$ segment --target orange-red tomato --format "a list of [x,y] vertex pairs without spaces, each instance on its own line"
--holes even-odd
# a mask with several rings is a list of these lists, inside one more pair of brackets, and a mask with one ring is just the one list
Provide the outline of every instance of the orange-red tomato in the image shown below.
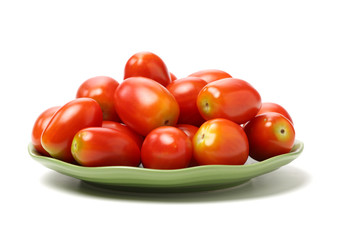
[[84,97],[88,97],[93,99],[97,101],[101,107],[103,114],[103,120],[120,121],[115,109],[114,104],[114,95],[115,91],[119,84],[116,80],[110,77],[104,76],[98,76],[89,79],[82,83],[79,87],[76,96],[78,98]]
[[171,81],[171,77],[166,65],[160,57],[153,53],[149,52],[140,52],[133,55],[127,62],[125,66],[124,75],[124,79],[132,77],[144,77],[152,79],[166,87]]
[[157,82],[147,78],[139,77],[132,77],[123,81],[116,90],[115,95],[115,108],[121,120],[128,126],[141,135],[145,136],[152,130],[160,126],[168,125],[173,126],[176,124],[179,116],[179,106],[174,97],[167,89]]
[[100,127],[93,127],[89,128],[85,128],[76,133],[72,142],[71,151],[74,158],[80,165],[89,167],[110,166],[138,166],[140,163],[140,149],[134,140],[127,134],[113,129]]
[[287,110],[280,105],[275,103],[269,102],[263,102],[261,108],[257,114],[258,115],[269,112],[276,112],[281,114],[285,117],[292,123],[293,123],[292,119]]
[[188,136],[181,130],[175,127],[169,126],[165,126],[154,129],[150,132],[146,137],[142,146],[141,153],[141,157],[142,165],[147,168],[158,169],[178,169],[188,167],[189,164],[192,157],[192,144]]
[[71,153],[71,145],[74,135],[81,129],[89,127],[100,127],[102,124],[102,112],[99,104],[94,100],[90,98],[78,98],[67,103],[56,111],[43,132],[41,138],[42,147],[53,157],[68,162],[75,162]]
[[194,126],[199,126],[205,121],[199,112],[196,102],[198,94],[201,90],[207,83],[203,80],[199,78],[195,77],[189,77],[185,78],[179,79],[169,84],[167,88],[170,92],[175,98],[179,105],[180,109],[180,113],[178,123],[196,125]]
[[50,156],[46,150],[42,147],[41,142],[41,137],[42,133],[48,124],[51,119],[53,115],[60,107],[58,106],[54,107],[52,107],[46,110],[42,113],[39,115],[34,124],[32,131],[31,137],[32,143],[35,149],[40,153],[46,156]]
[[212,82],[206,85],[200,92],[197,99],[197,106],[202,116],[207,120],[217,118],[226,118],[238,124],[242,124],[245,123],[254,117],[260,109],[261,105],[261,99],[260,95],[255,88],[254,88],[247,82],[243,80],[234,78],[226,78]]
[[243,130],[238,124],[226,119],[218,119],[220,118],[207,121],[202,125],[194,136],[192,141],[193,143],[193,153],[195,159],[199,165],[241,165],[245,163],[249,154],[249,148],[247,136]]
[[291,122],[285,117],[281,114],[273,112],[269,112],[258,115],[247,123],[244,127],[245,132],[248,138],[250,149],[250,156],[256,160],[261,161],[274,156],[287,153],[291,150],[294,144],[295,138],[295,131],[293,126]]
[[206,69],[208,70],[203,70],[190,74],[189,77],[198,77],[204,80],[208,83],[221,79],[228,78],[232,78],[232,76],[226,72],[221,70],[215,69]]
[[102,126],[102,127],[107,128],[113,129],[128,135],[129,136],[135,141],[137,145],[141,148],[144,138],[143,136],[137,133],[133,130],[127,126],[125,124],[111,121],[103,121]]

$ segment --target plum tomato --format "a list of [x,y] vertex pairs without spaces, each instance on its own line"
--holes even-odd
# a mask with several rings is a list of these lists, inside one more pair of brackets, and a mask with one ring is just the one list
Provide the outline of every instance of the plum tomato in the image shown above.
[[71,145],[74,135],[80,130],[87,127],[101,127],[102,123],[102,112],[99,104],[94,100],[90,98],[78,98],[67,103],[56,111],[56,112],[53,116],[44,130],[41,137],[41,142],[44,149],[53,157],[66,162],[75,162],[71,153]]
[[122,123],[110,121],[103,121],[102,126],[102,127],[107,128],[113,129],[128,135],[135,141],[140,148],[141,148],[144,138],[143,136],[137,133],[133,130],[124,124]]
[[165,126],[154,129],[150,132],[146,137],[143,143],[141,151],[141,158],[142,164],[145,168],[160,169],[178,169],[188,167],[189,164],[192,157],[192,144],[188,136],[181,130],[175,127],[169,126]]
[[206,69],[208,70],[203,70],[190,74],[189,77],[198,77],[204,80],[208,83],[221,79],[228,78],[232,78],[232,76],[226,72],[221,70],[215,69]]
[[269,112],[276,112],[281,114],[285,117],[293,124],[292,118],[291,117],[285,108],[278,104],[270,102],[263,102],[261,108],[257,114],[258,115]]
[[197,97],[202,88],[207,84],[206,81],[196,77],[187,77],[185,78],[179,79],[169,84],[167,88],[169,91],[175,98],[180,108],[180,113],[178,123],[189,124],[199,126],[205,121],[199,112],[196,103]]
[[97,101],[101,107],[103,114],[103,120],[120,121],[116,112],[114,105],[114,95],[115,91],[119,84],[116,80],[110,77],[104,76],[98,76],[89,79],[82,83],[79,87],[76,96],[77,98],[84,97],[88,97],[93,99]]
[[193,125],[187,124],[177,124],[176,127],[184,132],[192,141],[193,137],[198,130],[199,128]]
[[88,167],[111,166],[138,166],[140,163],[140,149],[134,140],[127,134],[113,129],[100,127],[91,127],[89,128],[85,128],[77,132],[74,137],[72,142],[71,151],[74,158],[80,165]]
[[166,65],[162,59],[154,53],[148,52],[139,52],[130,57],[125,66],[124,73],[124,79],[132,77],[144,77],[152,79],[166,87],[171,81],[171,77]]
[[238,124],[242,124],[245,123],[251,119],[257,114],[261,107],[261,99],[260,95],[254,87],[244,80],[233,78],[226,78],[212,82],[206,85],[200,92],[197,99],[197,106],[202,116],[207,120],[217,118],[226,118]]
[[176,124],[179,116],[179,106],[174,97],[167,89],[157,82],[147,78],[141,77],[132,77],[123,81],[116,90],[115,95],[115,108],[121,120],[129,127],[141,135],[145,136],[152,130],[160,126],[168,125],[173,126]]
[[177,80],[177,78],[171,71],[170,74],[171,82]]
[[216,119],[208,120],[202,125],[194,136],[192,141],[193,143],[193,153],[195,159],[199,165],[243,165],[247,160],[249,152],[248,140],[246,135],[241,126],[227,119],[218,118]]
[[273,112],[269,112],[258,115],[251,120],[244,126],[244,130],[248,138],[250,151],[250,157],[256,160],[261,161],[274,156],[287,153],[291,150],[294,144],[295,138],[295,131],[293,126],[291,122],[285,117],[281,114]]
[[[195,126],[187,124],[177,124],[176,127],[181,130],[189,137],[191,141],[198,130],[199,128]],[[190,162],[189,167],[197,166],[199,165],[196,160],[195,160],[193,156]]]
[[46,150],[42,147],[41,142],[41,137],[42,133],[48,124],[51,119],[53,115],[60,107],[61,106],[55,106],[57,107],[52,107],[46,110],[39,115],[35,122],[32,130],[31,139],[33,145],[36,150],[40,153],[46,156],[50,156]]

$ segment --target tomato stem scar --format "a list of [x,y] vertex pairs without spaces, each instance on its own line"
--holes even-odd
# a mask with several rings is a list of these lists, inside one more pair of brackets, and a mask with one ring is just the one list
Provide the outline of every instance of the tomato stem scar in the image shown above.
[[209,110],[210,106],[208,102],[205,102],[204,105],[204,110],[205,112],[209,112]]

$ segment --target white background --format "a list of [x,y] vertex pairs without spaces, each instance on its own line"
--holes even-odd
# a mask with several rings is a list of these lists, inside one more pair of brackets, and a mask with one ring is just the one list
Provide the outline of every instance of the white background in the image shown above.
[[[341,161],[339,153],[341,144],[340,117],[341,43],[340,30],[341,16],[338,1],[184,1],[0,1],[0,95],[1,99],[0,138],[1,144],[0,187],[1,191],[0,218],[0,239],[310,239],[340,239],[340,175]],[[191,194],[150,194],[112,193],[96,191],[87,187],[78,180],[59,174],[42,166],[29,157],[27,149],[33,124],[37,116],[44,110],[52,106],[62,105],[74,98],[79,85],[88,78],[99,75],[108,75],[121,82],[125,63],[131,55],[140,51],[151,51],[159,55],[177,77],[184,77],[191,73],[202,69],[215,68],[229,72],[232,76],[247,80],[259,91],[264,101],[278,102],[288,110],[294,121],[297,137],[305,143],[304,152],[298,159],[276,171],[254,179],[242,187],[233,189]]]

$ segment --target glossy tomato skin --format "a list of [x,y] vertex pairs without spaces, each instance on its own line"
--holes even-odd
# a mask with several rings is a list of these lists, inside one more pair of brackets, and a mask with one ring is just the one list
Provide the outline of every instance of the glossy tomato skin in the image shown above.
[[41,136],[44,130],[48,124],[51,119],[53,115],[60,107],[61,106],[56,106],[48,109],[41,113],[36,120],[33,127],[31,136],[31,140],[34,147],[38,152],[46,156],[50,156],[48,152],[42,147],[41,142]]
[[88,167],[113,166],[138,166],[140,163],[140,149],[134,140],[128,135],[122,132],[113,129],[100,127],[92,127],[88,128],[85,128],[76,133],[73,139],[72,144],[71,151],[74,158],[80,165]]
[[101,107],[103,114],[103,120],[120,121],[115,109],[114,104],[114,95],[115,91],[119,84],[116,80],[110,77],[104,76],[98,76],[89,79],[82,83],[79,87],[76,96],[78,98],[84,97],[88,97],[93,99],[97,101]]
[[199,165],[243,165],[247,160],[249,152],[249,146],[247,137],[244,131],[238,124],[226,119],[218,119],[220,118],[207,121],[202,125],[194,136],[192,141],[193,143],[193,153],[195,159]]
[[187,124],[199,126],[206,120],[200,114],[196,104],[197,97],[202,88],[207,84],[206,81],[196,77],[188,77],[186,78],[179,79],[169,84],[167,88],[169,91],[175,98],[180,108],[180,113],[178,123]]
[[102,127],[107,128],[113,129],[123,133],[131,137],[136,143],[139,147],[140,148],[141,148],[144,138],[143,136],[137,133],[133,130],[124,124],[122,123],[110,121],[103,121],[102,126]]
[[215,69],[205,69],[207,70],[203,70],[190,74],[189,77],[196,77],[200,78],[204,80],[208,83],[221,79],[228,78],[232,78],[232,76],[226,72],[221,70]]
[[295,131],[293,126],[290,121],[281,114],[272,112],[268,112],[257,116],[248,122],[244,127],[245,132],[247,135],[250,147],[250,156],[256,160],[261,161],[274,156],[287,153],[291,150],[294,144],[295,138]]
[[124,75],[124,79],[132,77],[144,77],[152,79],[166,87],[171,81],[171,77],[166,65],[162,59],[154,53],[148,52],[140,52],[133,55],[127,62],[125,66]]
[[206,85],[200,92],[197,99],[197,106],[202,116],[207,120],[217,118],[226,118],[238,124],[244,124],[255,116],[261,108],[261,97],[255,88],[254,88],[247,82],[243,80],[234,78],[226,78],[212,82]]
[[192,145],[190,140],[188,136],[181,130],[175,127],[171,126],[162,126],[151,131],[146,137],[142,146],[141,153],[141,158],[142,164],[145,168],[160,169],[178,169],[188,167],[189,164],[192,157]]
[[145,136],[152,130],[160,126],[168,125],[173,126],[176,124],[179,116],[179,106],[174,97],[167,89],[160,84],[150,79],[141,77],[131,77],[122,82],[116,90],[115,95],[116,110],[121,120],[129,127],[141,135]]
[[74,135],[81,129],[89,127],[100,127],[102,124],[102,112],[98,103],[94,100],[90,98],[78,98],[67,103],[57,110],[43,132],[41,138],[41,142],[44,149],[53,157],[66,162],[75,162],[71,153],[71,145]]
[[276,103],[268,102],[263,102],[261,108],[257,114],[258,115],[269,112],[276,112],[281,114],[285,117],[293,124],[293,121],[291,117],[285,108],[280,105]]

